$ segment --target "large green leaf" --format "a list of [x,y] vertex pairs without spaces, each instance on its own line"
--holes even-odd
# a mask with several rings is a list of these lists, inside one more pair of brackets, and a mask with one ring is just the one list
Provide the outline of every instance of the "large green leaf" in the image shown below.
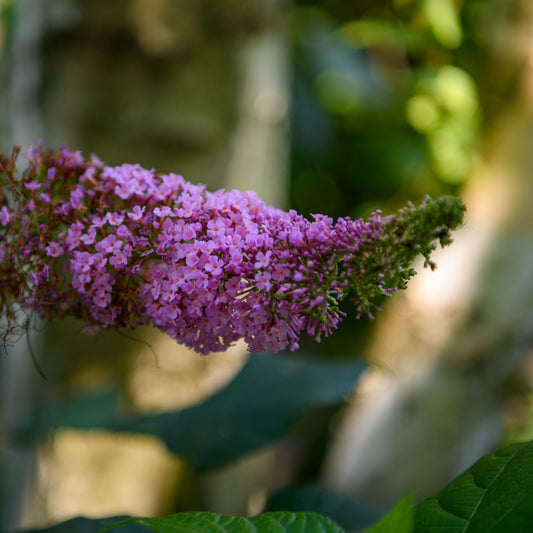
[[283,437],[290,429],[295,421],[307,410],[313,407],[339,404],[353,389],[364,367],[363,363],[308,360],[293,356],[274,356],[261,354],[252,356],[243,369],[227,387],[200,404],[184,410],[153,415],[133,416],[120,415],[113,404],[115,400],[110,395],[63,404],[47,410],[40,421],[31,421],[29,432],[68,426],[81,429],[98,428],[122,432],[151,434],[160,437],[168,448],[201,471],[218,468]]
[[171,515],[160,518],[147,518],[129,519],[114,525],[106,527],[101,531],[106,531],[113,528],[134,523],[139,523],[145,525],[155,533],[344,533],[342,529],[329,518],[312,513],[302,513],[280,512],[267,513],[248,518],[217,514],[208,512],[190,512]]
[[428,499],[415,507],[415,533],[517,533],[533,531],[533,442],[513,444],[481,459],[463,474],[454,480],[436,496]]

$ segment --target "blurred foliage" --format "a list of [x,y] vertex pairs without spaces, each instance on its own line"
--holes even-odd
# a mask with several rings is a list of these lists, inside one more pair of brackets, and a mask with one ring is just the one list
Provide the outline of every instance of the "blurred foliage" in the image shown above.
[[117,432],[142,433],[157,436],[171,451],[187,461],[197,471],[206,471],[219,468],[281,439],[302,415],[315,406],[338,406],[352,391],[365,366],[356,362],[335,363],[310,359],[301,356],[285,357],[253,354],[239,374],[226,388],[210,397],[204,402],[183,410],[135,416],[117,412],[115,395],[107,391],[78,398],[62,398],[58,404],[43,410],[20,431],[19,437],[22,441],[41,436],[54,429],[69,427],[86,430],[96,428]]
[[318,3],[299,0],[292,14],[292,44],[294,61],[292,135],[292,204],[303,213],[324,212],[332,216],[361,216],[381,206],[386,212],[407,200],[419,198],[424,194],[456,193],[477,163],[481,116],[477,84],[479,40],[472,30],[480,15],[479,2],[459,2],[452,0],[411,0],[343,2],[331,0]]
[[[363,0],[358,2],[297,0],[291,12],[292,75],[291,158],[291,204],[305,215],[319,212],[333,216],[365,217],[378,208],[388,214],[407,201],[416,201],[426,195],[457,194],[479,163],[484,119],[482,98],[484,32],[492,2],[443,0]],[[320,347],[304,341],[304,349],[338,354],[362,353],[368,333],[368,320],[344,321],[336,335],[324,340]],[[342,309],[353,317],[354,310],[346,303]]]
[[7,49],[10,44],[13,24],[14,12],[14,4],[12,0],[0,0],[0,53]]

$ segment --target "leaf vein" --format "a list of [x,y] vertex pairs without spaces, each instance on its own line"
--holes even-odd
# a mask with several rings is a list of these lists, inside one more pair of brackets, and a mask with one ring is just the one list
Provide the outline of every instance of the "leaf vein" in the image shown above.
[[473,470],[471,473],[473,480],[474,484],[480,488],[484,491],[482,495],[479,499],[469,518],[466,519],[466,523],[463,532],[467,532],[466,531],[489,490],[498,479],[509,463],[521,449],[517,450],[511,455],[508,458],[502,465],[500,469],[486,488],[481,487],[477,482]]

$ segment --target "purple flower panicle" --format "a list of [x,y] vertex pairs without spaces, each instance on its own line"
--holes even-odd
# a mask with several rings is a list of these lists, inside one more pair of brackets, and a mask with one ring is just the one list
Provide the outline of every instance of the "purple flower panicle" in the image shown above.
[[[152,325],[201,354],[223,350],[242,337],[252,352],[296,350],[302,331],[319,339],[335,330],[344,313],[339,309],[339,301],[349,294],[361,313],[371,313],[375,296],[392,292],[413,274],[408,263],[420,252],[427,256],[434,247],[435,233],[431,233],[442,219],[407,224],[426,208],[407,207],[403,216],[382,218],[379,211],[366,220],[337,219],[315,214],[310,221],[292,210],[287,212],[264,204],[253,192],[225,191],[208,192],[203,185],[193,185],[176,174],[159,174],[136,165],[106,166],[97,158],[84,159],[79,152],[45,150],[41,146],[28,151],[29,165],[20,178],[15,178],[16,149],[10,157],[1,156],[0,229],[0,312],[12,320],[19,305],[53,321],[71,315],[85,322],[87,331],[94,332],[102,328],[133,328],[139,325]],[[441,243],[457,222],[444,221]],[[419,225],[428,224],[429,238],[421,241]]]

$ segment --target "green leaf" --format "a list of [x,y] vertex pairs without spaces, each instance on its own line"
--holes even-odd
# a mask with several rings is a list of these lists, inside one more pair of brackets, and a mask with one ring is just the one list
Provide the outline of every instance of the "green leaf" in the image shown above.
[[328,491],[317,485],[307,485],[282,488],[269,496],[264,511],[305,511],[318,513],[329,517],[347,531],[359,531],[374,523],[384,515],[383,511],[371,506]]
[[299,417],[312,407],[338,405],[352,391],[365,365],[358,362],[335,362],[303,359],[294,355],[276,356],[261,354],[251,356],[244,368],[227,387],[200,404],[184,410],[153,415],[131,416],[119,415],[114,405],[115,399],[109,395],[95,397],[76,402],[71,399],[65,404],[48,410],[39,421],[31,421],[27,430],[31,433],[67,426],[81,429],[98,428],[119,432],[150,434],[159,437],[171,451],[184,459],[200,471],[221,467],[245,455],[268,445],[283,437]]
[[401,500],[395,507],[376,524],[369,529],[367,533],[413,533],[414,520],[413,497],[410,495]]
[[191,512],[172,515],[160,518],[139,518],[129,519],[107,527],[100,531],[105,531],[128,524],[137,523],[145,525],[155,533],[344,533],[342,529],[330,519],[313,513],[302,513],[280,512],[267,513],[248,518],[205,512]]
[[424,501],[415,507],[415,533],[437,532],[442,533],[499,533],[533,531],[533,441],[530,442],[514,444],[499,450],[481,459],[468,470],[453,481],[437,495]]

